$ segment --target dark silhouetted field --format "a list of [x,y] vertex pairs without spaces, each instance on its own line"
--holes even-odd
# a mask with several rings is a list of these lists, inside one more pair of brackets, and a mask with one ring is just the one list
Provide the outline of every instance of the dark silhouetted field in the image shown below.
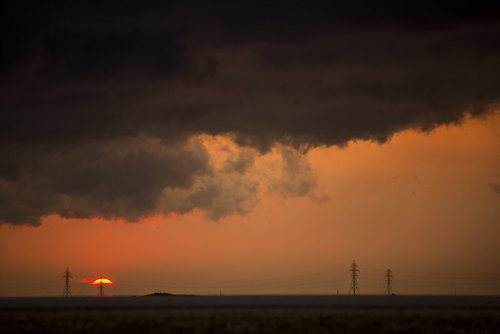
[[421,333],[500,333],[500,297],[430,296],[396,296],[390,297],[372,296],[204,296],[159,296],[151,297],[67,298],[0,298],[0,333],[195,333]]

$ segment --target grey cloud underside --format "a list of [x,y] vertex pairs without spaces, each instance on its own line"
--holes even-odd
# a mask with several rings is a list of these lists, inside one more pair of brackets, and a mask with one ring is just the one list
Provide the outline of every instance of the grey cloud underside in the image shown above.
[[[80,218],[103,217],[108,219],[123,218],[132,222],[151,215],[175,213],[183,214],[196,209],[202,209],[210,219],[217,220],[229,214],[246,214],[257,204],[263,176],[254,170],[254,161],[259,153],[253,149],[242,149],[230,153],[219,167],[211,161],[209,153],[200,139],[194,137],[185,143],[175,144],[155,138],[140,136],[85,143],[80,146],[49,151],[46,147],[32,147],[27,153],[19,146],[19,154],[11,156],[9,161],[14,162],[23,167],[21,173],[0,179],[0,221],[15,224],[39,225],[41,217],[52,214],[57,214],[67,218]],[[291,148],[283,148],[278,153],[282,158],[282,165],[274,168],[284,172],[280,175],[274,175],[274,171],[266,173],[270,181],[267,190],[285,195],[300,196],[308,195],[315,186],[315,176],[303,155]]]
[[125,217],[129,220],[137,220],[145,216],[156,214],[157,201],[165,187],[176,188],[189,188],[197,175],[209,173],[208,154],[202,145],[193,141],[184,145],[171,146],[156,139],[144,138],[135,138],[85,144],[71,150],[47,151],[31,151],[27,157],[20,157],[20,165],[24,167],[24,171],[12,179],[0,179],[0,194],[1,220],[14,223],[38,224],[40,216],[57,213],[67,217],[85,218],[99,216],[110,218]]
[[[232,212],[244,213],[253,206],[256,184],[244,176],[253,159],[239,160],[229,167],[229,183],[220,188],[221,175],[215,172],[203,147],[194,145],[188,138],[197,134],[231,134],[238,143],[265,152],[278,142],[300,148],[318,145],[342,145],[353,139],[385,141],[395,132],[408,128],[427,130],[439,125],[460,121],[465,112],[482,116],[497,104],[500,96],[500,25],[498,5],[487,2],[449,2],[440,6],[423,3],[405,6],[390,2],[308,2],[304,4],[277,1],[270,5],[258,2],[238,3],[152,2],[140,5],[107,2],[60,6],[50,2],[16,2],[3,4],[0,91],[0,221],[35,224],[41,215],[52,213],[78,217],[101,216],[111,217],[122,216],[132,220],[160,212],[186,212],[196,208],[205,209],[214,220]],[[302,190],[298,185],[283,184],[279,188],[300,197],[312,188],[312,182]],[[294,156],[282,151],[284,161]],[[308,175],[312,172],[303,167],[299,171]],[[223,204],[237,201],[234,206]]]

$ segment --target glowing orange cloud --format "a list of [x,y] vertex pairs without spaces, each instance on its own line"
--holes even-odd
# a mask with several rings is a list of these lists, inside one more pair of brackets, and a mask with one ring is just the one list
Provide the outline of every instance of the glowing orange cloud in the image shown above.
[[114,285],[114,284],[110,279],[104,278],[100,278],[95,280],[92,282],[92,285],[97,286],[103,284],[109,284]]

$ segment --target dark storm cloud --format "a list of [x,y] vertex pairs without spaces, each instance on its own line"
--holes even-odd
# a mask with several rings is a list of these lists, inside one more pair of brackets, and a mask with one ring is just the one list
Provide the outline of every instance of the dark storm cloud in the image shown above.
[[[288,144],[301,149],[316,145],[342,145],[353,139],[384,141],[397,131],[408,128],[428,130],[438,125],[460,121],[464,114],[482,115],[499,103],[500,31],[499,3],[483,1],[406,2],[340,1],[210,1],[206,2],[176,1],[114,2],[4,1],[1,8],[0,101],[0,220],[12,223],[36,223],[41,215],[53,213],[79,217],[102,216],[135,219],[158,212],[183,212],[202,207],[215,219],[232,212],[247,212],[254,201],[255,183],[242,179],[254,159],[244,155],[228,162],[229,182],[221,188],[219,176],[202,156],[203,149],[185,151],[190,137],[197,134],[229,134],[241,145],[253,146],[264,152],[277,143]],[[294,171],[294,152],[282,151],[292,181],[279,186],[292,194],[302,197],[313,184],[307,168]],[[162,142],[158,151],[145,146],[138,151],[132,147],[145,139]],[[119,147],[122,156],[108,155],[110,147]],[[170,202],[157,206],[167,196]]]

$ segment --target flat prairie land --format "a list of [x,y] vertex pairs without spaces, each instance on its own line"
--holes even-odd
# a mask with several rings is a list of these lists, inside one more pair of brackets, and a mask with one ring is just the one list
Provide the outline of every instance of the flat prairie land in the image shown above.
[[115,297],[99,298],[83,297],[61,298],[0,298],[0,333],[196,333],[500,333],[500,297],[459,296],[253,296],[156,296],[152,297]]

